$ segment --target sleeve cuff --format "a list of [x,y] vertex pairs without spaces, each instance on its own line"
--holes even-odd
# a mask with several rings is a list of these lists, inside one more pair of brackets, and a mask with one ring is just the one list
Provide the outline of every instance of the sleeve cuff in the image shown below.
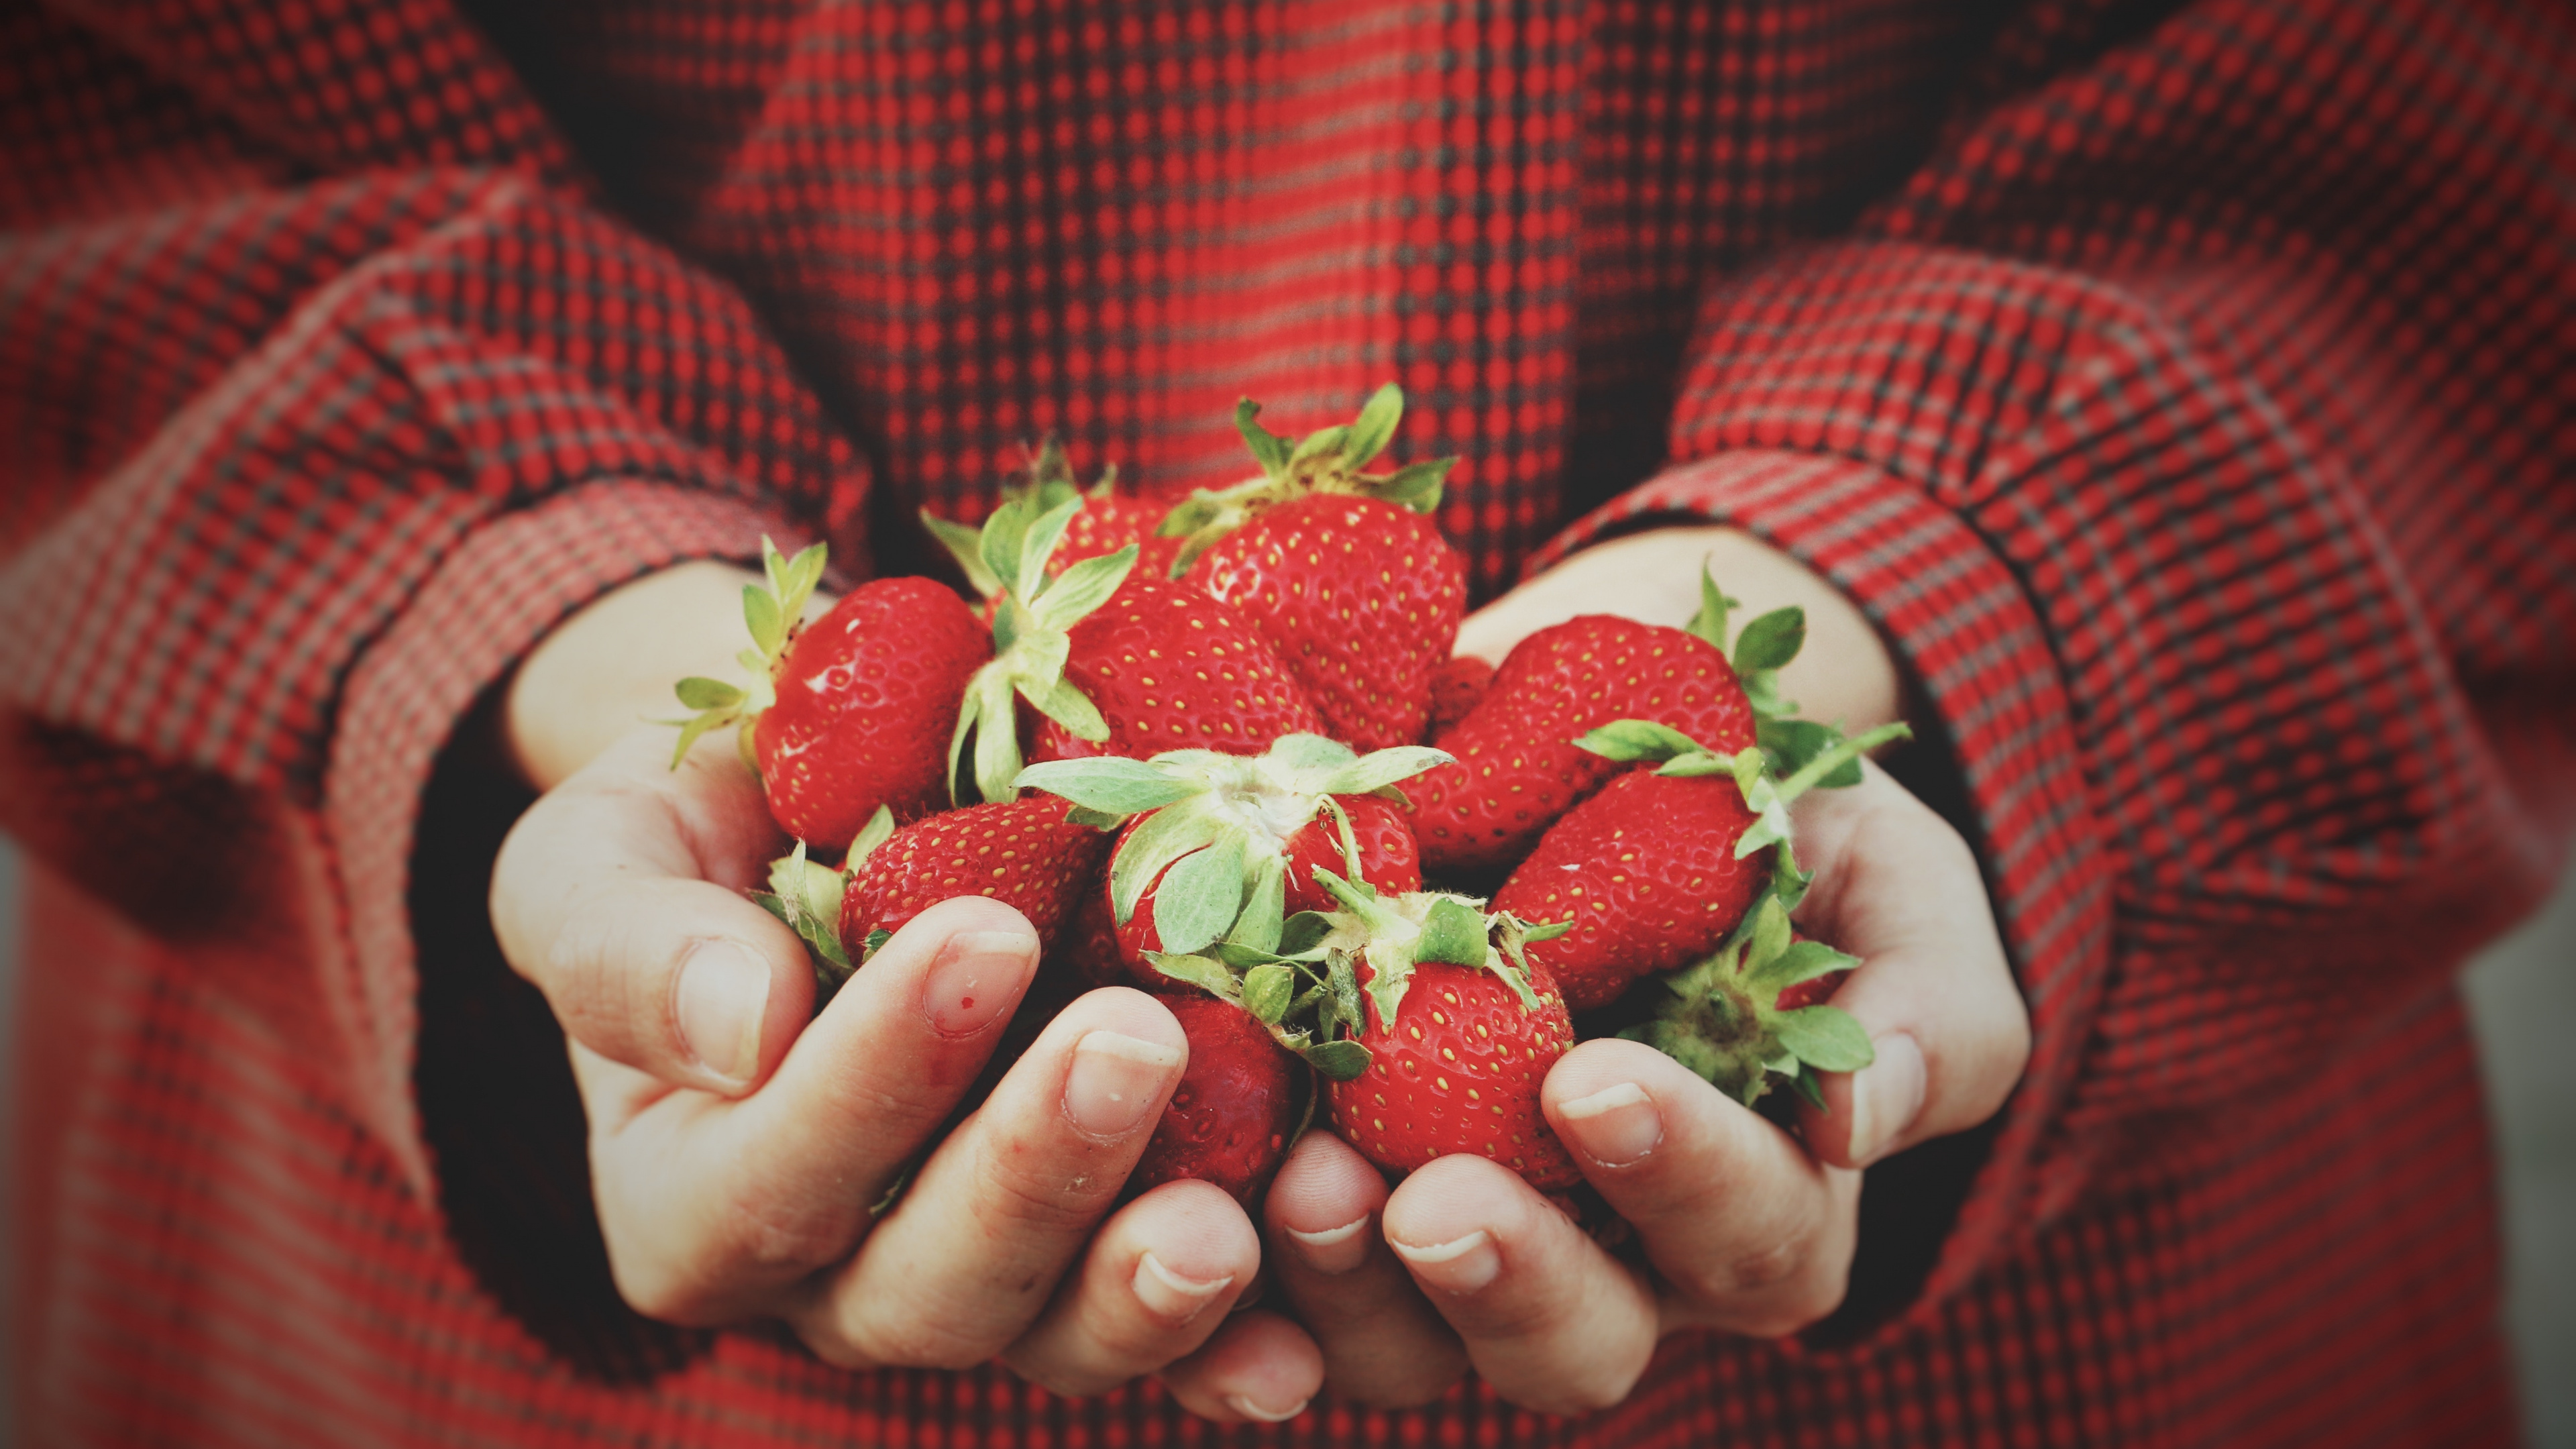
[[500,679],[555,623],[596,596],[645,572],[696,557],[757,557],[763,532],[786,533],[784,518],[735,498],[621,480],[589,485],[485,522],[452,549],[383,634],[363,651],[348,676],[323,781],[322,820],[339,872],[347,935],[331,1010],[345,1025],[352,1099],[426,1193],[432,1174],[411,1092],[417,1018],[414,932],[406,904],[418,811],[438,755],[481,692]]
[[2024,1078],[1998,1119],[1916,1295],[1878,1318],[1864,1345],[1923,1322],[1997,1255],[2070,1206],[2082,1184],[2083,1162],[2049,1128],[2066,1099],[2109,956],[2110,892],[2059,664],[2026,591],[2004,559],[1963,520],[1920,488],[1865,462],[1804,453],[1744,448],[1673,467],[1575,522],[1530,562],[1533,573],[1596,541],[1672,521],[1712,522],[1743,529],[1798,558],[1852,598],[1881,631],[1912,676],[1954,754],[2000,928],[2032,1015],[2035,1048]]

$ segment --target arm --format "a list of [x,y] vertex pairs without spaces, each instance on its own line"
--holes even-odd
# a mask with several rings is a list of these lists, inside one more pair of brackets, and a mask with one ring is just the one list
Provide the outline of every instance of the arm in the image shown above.
[[[2077,8],[2033,5],[2011,17],[1919,172],[1841,239],[1793,250],[1706,289],[1671,428],[1671,468],[1578,524],[1533,568],[1575,567],[1625,531],[1688,522],[1729,524],[1800,560],[1870,620],[1918,691],[1910,711],[1955,772],[1981,869],[1964,873],[1928,843],[1916,878],[1971,899],[1983,884],[2031,1022],[2029,1065],[1950,1190],[1907,1196],[1938,1254],[1846,1325],[1889,1333],[1937,1321],[1946,1296],[2090,1200],[2177,1173],[2371,1034],[2438,993],[2466,951],[2539,899],[2568,829],[2576,749],[2563,724],[2565,644],[2576,624],[2576,523],[2563,482],[2576,278],[2566,259],[2569,98],[2542,80],[2576,43],[2561,18],[2514,11],[2212,2],[2114,34]],[[1674,1316],[1658,1307],[1724,1257],[1673,1266],[1648,1233],[1661,1283],[1573,1267],[1554,1280],[1609,1308],[1550,1318],[1547,1274],[1516,1288],[1509,1247],[1491,1287],[1512,1309],[1498,1317],[1425,1293],[1482,1365],[1516,1323],[1591,1325],[1503,1363],[1505,1393],[1577,1405],[1615,1393]],[[1610,1054],[1583,1049],[1550,1081],[1550,1109],[1599,1104]],[[1387,1237],[1430,1243],[1465,1220],[1405,1213],[1410,1182],[1382,1207]],[[1842,1295],[1831,1280],[1795,1313],[1696,1320],[1765,1335],[1799,1327]],[[1809,1124],[1817,1170],[1865,1160],[1831,1124]],[[1849,930],[1860,899],[1810,898]],[[1618,1166],[1596,1157],[1593,1181],[1616,1200]],[[1665,1107],[1642,1059],[1625,1080]],[[1850,1262],[1848,1243],[1791,1264]],[[1832,1201],[1831,1173],[1792,1201]]]

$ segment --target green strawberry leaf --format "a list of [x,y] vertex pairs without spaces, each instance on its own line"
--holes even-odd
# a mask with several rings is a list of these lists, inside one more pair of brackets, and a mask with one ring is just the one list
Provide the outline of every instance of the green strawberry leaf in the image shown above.
[[1706,754],[1706,749],[1678,730],[1656,722],[1640,719],[1620,719],[1595,729],[1572,741],[1576,746],[1607,759],[1618,761],[1662,760],[1669,761]]
[[1341,455],[1351,432],[1350,425],[1336,425],[1312,432],[1297,443],[1288,460],[1288,468],[1293,474],[1298,464],[1325,457]]
[[1229,1001],[1240,1000],[1240,986],[1232,972],[1219,962],[1197,955],[1157,951],[1143,952],[1148,963],[1162,976],[1194,986],[1210,994]]
[[1795,715],[1800,707],[1779,692],[1777,671],[1757,670],[1739,673],[1739,681],[1749,705],[1758,718],[1774,718]]
[[745,621],[756,645],[766,657],[775,658],[783,649],[785,628],[778,600],[766,589],[758,585],[745,585],[743,593]]
[[[1791,777],[1838,745],[1845,736],[1830,724],[1795,718],[1762,718],[1757,720],[1757,740],[1771,759],[1772,772],[1783,778]],[[1856,758],[1850,759],[1817,782],[1821,788],[1842,788],[1859,784],[1862,776]]]
[[1329,915],[1312,911],[1302,911],[1287,917],[1283,923],[1276,949],[1281,956],[1301,956],[1317,948],[1334,928]]
[[1300,1054],[1307,1063],[1326,1078],[1337,1082],[1355,1080],[1366,1072],[1371,1059],[1370,1051],[1358,1042],[1349,1040],[1335,1040],[1315,1043],[1303,1049]]
[[[1248,448],[1271,478],[1281,478],[1286,474],[1292,450],[1288,440],[1270,433],[1256,421],[1261,409],[1259,404],[1246,397],[1239,399],[1236,411],[1236,425]],[[1167,533],[1166,537],[1188,533],[1190,528],[1182,528],[1176,533]],[[1177,508],[1172,516],[1176,520],[1180,515]]]
[[1486,963],[1489,953],[1487,918],[1461,899],[1443,896],[1430,907],[1413,947],[1414,960],[1482,968]]
[[988,597],[1002,591],[999,577],[983,562],[980,531],[935,515],[925,508],[918,513],[923,526],[958,564],[970,587],[980,597]]
[[1025,768],[1011,781],[1013,787],[1042,790],[1089,809],[1122,816],[1143,813],[1205,791],[1205,782],[1176,777],[1151,762],[1112,756],[1042,762]]
[[1165,872],[1154,890],[1153,922],[1166,952],[1194,953],[1219,939],[1229,930],[1241,909],[1244,884],[1244,849],[1240,837],[1228,833],[1204,849],[1182,857]]
[[1860,965],[1859,959],[1816,941],[1795,941],[1777,956],[1764,961],[1748,973],[1748,984],[1766,993],[1765,1000],[1790,986],[1840,970],[1855,969]]
[[1365,1018],[1355,968],[1351,957],[1347,953],[1333,952],[1326,962],[1326,983],[1334,1015],[1355,1033],[1364,1030]]
[[1443,764],[1454,762],[1454,757],[1442,750],[1425,746],[1397,746],[1378,750],[1342,766],[1317,785],[1316,792],[1323,794],[1370,794]]
[[1874,1062],[1874,1049],[1865,1031],[1850,1014],[1829,1005],[1817,1005],[1779,1014],[1772,1026],[1777,1039],[1805,1065],[1820,1071],[1858,1071]]
[[890,807],[881,804],[853,839],[844,855],[843,878],[866,860],[876,848],[891,836],[897,826]]
[[973,766],[975,783],[981,799],[996,802],[1012,799],[1010,783],[1021,771],[1023,762],[1017,741],[1016,721],[1012,704],[1013,686],[1008,676],[998,671],[981,676],[969,686],[977,705],[977,725]]
[[1068,809],[1064,818],[1068,823],[1084,825],[1106,832],[1115,831],[1122,827],[1129,817],[1121,814],[1095,810],[1077,805]]
[[1265,1025],[1277,1025],[1284,1019],[1290,1006],[1294,985],[1293,973],[1285,965],[1267,964],[1251,968],[1242,979],[1242,998],[1244,1009]]
[[1729,611],[1741,604],[1726,596],[1717,586],[1712,575],[1704,564],[1701,582],[1701,607],[1686,627],[1686,631],[1724,652],[1727,644],[1726,631]]
[[1342,449],[1346,465],[1357,470],[1384,450],[1398,428],[1404,410],[1403,393],[1398,385],[1390,381],[1377,388],[1366,401],[1352,424]]
[[1262,861],[1256,869],[1253,885],[1241,912],[1228,936],[1228,945],[1272,953],[1279,946],[1283,925],[1285,874],[1285,860],[1275,856]]
[[1744,967],[1749,973],[1759,971],[1785,953],[1792,940],[1791,926],[1785,909],[1773,894],[1762,897],[1753,914]]
[[1732,663],[1738,674],[1779,669],[1795,658],[1803,645],[1806,625],[1803,609],[1792,605],[1763,614],[1745,625],[1734,645]]
[[1021,545],[1027,534],[1032,515],[1031,502],[1023,497],[1009,497],[993,510],[984,523],[979,540],[979,552],[986,566],[1005,590],[1015,593],[1027,593],[1019,573]]
[[1814,1070],[1802,1062],[1790,1083],[1800,1096],[1821,1112],[1828,1110],[1821,1088],[1821,1081]]
[[1033,520],[1021,540],[1016,574],[1025,597],[1035,600],[1046,588],[1045,564],[1071,519],[1084,505],[1079,496],[1071,496],[1049,508]]
[[1111,598],[1131,573],[1139,553],[1139,545],[1129,544],[1114,552],[1081,560],[1070,566],[1038,594],[1029,608],[1041,623],[1053,629],[1068,630]]
[[692,676],[678,681],[674,687],[676,696],[683,705],[694,710],[727,709],[741,704],[747,698],[742,690],[724,682],[700,676]]
[[1842,774],[1847,767],[1851,772],[1853,785],[1858,783],[1858,758],[1867,751],[1887,743],[1911,738],[1911,727],[1900,721],[1878,727],[1855,737],[1840,738],[1782,781],[1777,788],[1777,796],[1784,804]]
[[1435,512],[1443,496],[1447,476],[1460,460],[1455,455],[1411,464],[1399,468],[1374,488],[1373,493],[1380,500],[1406,507],[1419,514],[1427,515]]
[[1113,910],[1118,924],[1125,924],[1131,917],[1142,894],[1173,862],[1212,843],[1225,828],[1210,812],[1203,795],[1161,809],[1143,821],[1118,849],[1111,866],[1110,881]]

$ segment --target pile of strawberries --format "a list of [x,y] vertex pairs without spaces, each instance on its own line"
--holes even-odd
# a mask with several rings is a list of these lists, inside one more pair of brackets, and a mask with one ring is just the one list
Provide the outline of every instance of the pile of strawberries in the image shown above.
[[1870,1044],[1850,1017],[1821,1001],[1856,961],[1791,933],[1787,916],[1809,881],[1792,856],[1785,805],[1804,789],[1857,781],[1857,754],[1894,731],[1853,739],[1792,715],[1774,682],[1805,630],[1794,608],[1751,620],[1727,647],[1729,600],[1704,578],[1701,613],[1684,629],[1589,615],[1530,635],[1496,668],[1449,656],[1467,603],[1463,565],[1430,519],[1453,458],[1371,474],[1403,411],[1389,384],[1351,422],[1292,440],[1268,433],[1247,401],[1236,416],[1261,475],[1163,508],[1101,483],[1084,491],[1052,445],[979,530],[926,516],[978,598],[911,576],[868,582],[809,625],[798,622],[824,567],[820,545],[789,559],[767,551],[768,587],[746,589],[748,689],[690,678],[681,753],[709,728],[734,723],[777,820],[800,842],[759,898],[808,941],[828,991],[921,909],[958,894],[990,895],[1023,911],[1045,943],[1036,1013],[1091,985],[1128,983],[1162,995],[1189,1035],[1190,1063],[1131,1186],[1199,1177],[1252,1202],[1321,1103],[1333,1129],[1383,1168],[1403,1172],[1446,1153],[1482,1153],[1551,1191],[1579,1176],[1537,1107],[1540,1080],[1585,1027],[1651,1042],[1749,1104],[1780,1083],[1820,1102],[1816,1073],[1866,1066]]

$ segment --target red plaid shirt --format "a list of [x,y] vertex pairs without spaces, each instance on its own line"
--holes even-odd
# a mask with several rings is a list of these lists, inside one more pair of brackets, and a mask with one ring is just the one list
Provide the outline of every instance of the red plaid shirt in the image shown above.
[[[2576,647],[2576,26],[2504,2],[1609,0],[1502,5],[604,0],[55,0],[0,17],[0,809],[38,861],[11,1306],[22,1434],[32,1443],[1736,1444],[2489,1442],[2510,1434],[2481,1100],[2450,976],[2466,951],[2538,898],[2576,814],[2569,652]],[[1944,735],[1924,776],[1976,839],[2038,1035],[2027,1078],[1993,1127],[1873,1169],[1852,1305],[1800,1343],[1675,1338],[1625,1407],[1579,1423],[1525,1415],[1472,1384],[1418,1414],[1321,1407],[1278,1429],[1210,1430],[1147,1386],[1073,1403],[992,1372],[837,1374],[775,1332],[685,1333],[635,1319],[608,1289],[558,1035],[493,953],[479,888],[513,799],[464,722],[552,621],[639,570],[821,531],[843,557],[912,566],[918,503],[975,513],[1020,443],[1047,430],[1165,491],[1236,476],[1235,396],[1311,426],[1391,377],[1413,398],[1403,449],[1465,456],[1441,519],[1486,591],[1607,529],[1690,515],[1752,528],[1829,574],[1886,630]]]

